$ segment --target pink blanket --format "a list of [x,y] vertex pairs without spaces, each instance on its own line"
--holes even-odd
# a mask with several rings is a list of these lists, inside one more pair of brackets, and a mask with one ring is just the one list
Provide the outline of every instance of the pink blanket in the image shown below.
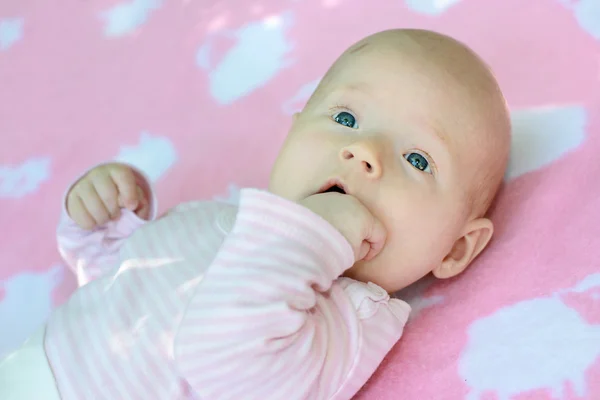
[[392,1],[334,0],[295,1],[159,0],[39,1],[3,0],[0,9],[0,357],[23,341],[76,286],[73,276],[61,263],[53,237],[64,189],[75,176],[94,164],[114,157],[140,166],[155,182],[163,211],[179,202],[199,198],[220,198],[236,202],[237,187],[265,187],[270,166],[289,125],[289,115],[301,106],[330,63],[348,45],[366,34],[392,27],[421,27],[448,33],[468,43],[494,67],[513,111],[514,131],[512,159],[505,188],[494,213],[498,228],[495,243],[464,276],[449,282],[424,281],[401,294],[411,302],[415,310],[404,337],[357,399],[371,400],[467,399],[471,400],[600,399],[600,77],[600,0],[396,0]]

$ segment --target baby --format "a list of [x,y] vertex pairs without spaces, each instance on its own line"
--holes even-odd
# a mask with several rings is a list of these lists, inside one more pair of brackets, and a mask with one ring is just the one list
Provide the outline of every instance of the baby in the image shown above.
[[291,130],[274,166],[268,191],[243,189],[238,207],[208,201],[182,204],[156,220],[156,201],[148,180],[135,168],[121,164],[104,164],[89,171],[68,190],[58,236],[60,252],[86,284],[50,316],[47,325],[0,365],[0,399],[65,399],[346,400],[354,397],[402,334],[410,309],[406,303],[388,296],[430,273],[442,279],[459,275],[488,244],[494,225],[485,215],[501,183],[508,157],[510,125],[505,102],[491,71],[471,50],[449,37],[423,30],[391,30],[372,35],[353,45],[332,66],[302,111],[294,116]]

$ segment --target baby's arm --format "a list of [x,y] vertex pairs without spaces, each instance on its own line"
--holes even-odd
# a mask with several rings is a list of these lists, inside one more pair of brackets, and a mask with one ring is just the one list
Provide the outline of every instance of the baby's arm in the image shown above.
[[267,193],[253,190],[243,190],[235,226],[197,288],[183,318],[175,340],[175,357],[178,368],[200,398],[217,400],[234,399],[308,399],[312,400],[350,399],[373,373],[385,355],[400,337],[410,309],[406,303],[390,298],[381,288],[338,277],[355,262],[354,252],[348,241],[329,223],[304,207]]
[[[123,164],[104,164],[89,171],[74,183],[67,191],[63,199],[61,216],[57,231],[58,248],[67,265],[75,272],[80,286],[105,274],[117,267],[119,250],[124,240],[148,221],[138,216],[139,212],[131,211],[123,206],[116,196],[124,189],[136,190],[141,198],[139,202],[144,204],[147,209],[143,216],[151,220],[155,218],[157,202],[149,181],[143,173],[133,167]],[[110,203],[119,208],[117,217],[97,224],[93,218],[98,216],[90,209],[94,206],[109,209],[102,201]],[[89,192],[96,194],[90,198]],[[132,189],[127,187],[133,185]]]

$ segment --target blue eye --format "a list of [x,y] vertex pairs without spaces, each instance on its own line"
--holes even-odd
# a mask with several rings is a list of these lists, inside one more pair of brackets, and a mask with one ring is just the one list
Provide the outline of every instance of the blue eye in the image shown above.
[[350,128],[357,129],[358,125],[354,116],[348,112],[344,111],[334,114],[333,118],[336,122],[342,125]]
[[409,153],[404,156],[407,161],[415,168],[419,170],[427,173],[431,173],[429,162],[426,157],[418,153]]

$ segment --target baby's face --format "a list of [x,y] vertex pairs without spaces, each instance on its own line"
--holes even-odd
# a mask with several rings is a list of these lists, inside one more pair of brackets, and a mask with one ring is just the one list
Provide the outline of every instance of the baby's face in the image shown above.
[[386,245],[379,255],[367,262],[358,262],[346,274],[352,278],[376,283],[391,292],[399,290],[438,268],[453,250],[469,215],[467,196],[478,161],[473,156],[477,139],[470,136],[471,129],[460,129],[473,126],[476,110],[471,109],[468,102],[461,101],[462,90],[435,68],[413,61],[408,62],[396,51],[379,46],[367,46],[341,60],[303,111],[295,116],[293,125],[272,173],[270,190],[276,194],[295,201],[317,193],[328,181],[337,180],[343,183],[349,195],[355,196],[387,229]]

